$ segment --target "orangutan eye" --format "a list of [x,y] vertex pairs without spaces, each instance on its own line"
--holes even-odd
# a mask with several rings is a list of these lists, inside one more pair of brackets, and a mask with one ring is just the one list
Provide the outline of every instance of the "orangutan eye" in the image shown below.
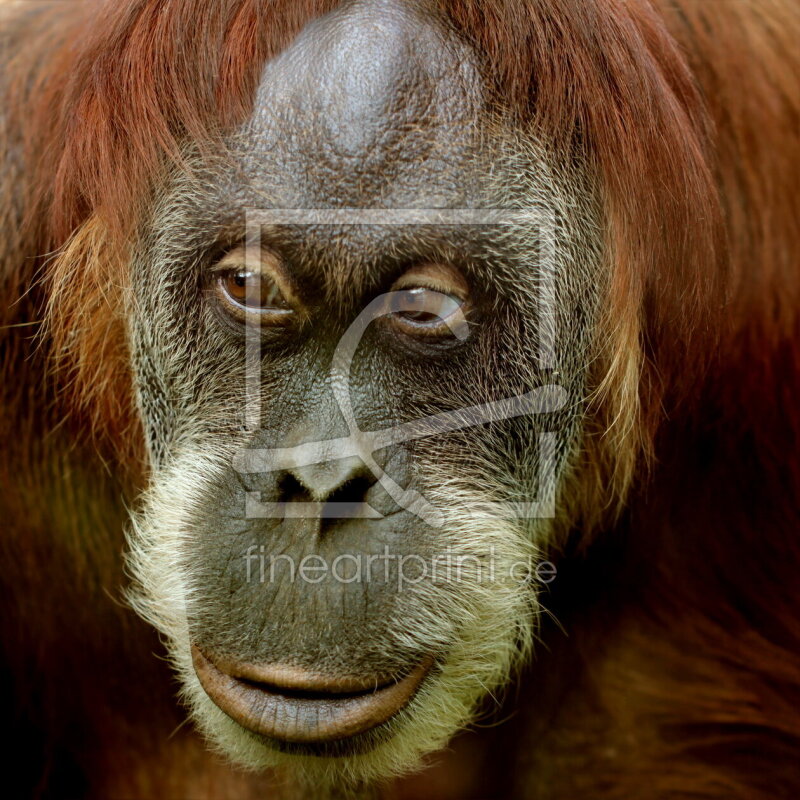
[[290,312],[291,309],[277,284],[268,276],[243,269],[239,269],[223,273],[218,280],[219,289],[226,301],[243,307],[248,310],[280,312]]
[[463,340],[469,334],[466,319],[469,307],[469,288],[462,274],[450,264],[430,263],[413,267],[396,282],[389,295],[390,310],[389,319],[395,328],[409,335],[432,337],[455,337]]
[[235,251],[224,258],[217,266],[214,278],[214,292],[225,312],[239,319],[257,318],[260,324],[273,324],[288,321],[296,309],[282,286],[281,274],[277,257],[270,253],[262,253],[258,264],[253,269],[246,263],[243,252]]
[[447,334],[449,328],[447,322],[462,308],[464,301],[459,296],[421,287],[394,291],[392,298],[392,316],[396,324],[402,326],[410,333],[429,335]]

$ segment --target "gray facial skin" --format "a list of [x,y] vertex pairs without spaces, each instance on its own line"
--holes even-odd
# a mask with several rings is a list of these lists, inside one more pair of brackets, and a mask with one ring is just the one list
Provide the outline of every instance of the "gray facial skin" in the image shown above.
[[[342,675],[403,674],[429,656],[436,665],[412,704],[389,723],[325,749],[336,754],[382,752],[407,738],[428,750],[465,721],[466,709],[455,710],[455,693],[479,700],[483,687],[465,691],[455,682],[470,674],[487,686],[502,680],[530,631],[535,588],[512,581],[487,588],[468,572],[458,580],[428,577],[400,588],[397,570],[400,557],[420,558],[426,565],[447,551],[487,560],[497,546],[506,560],[526,555],[544,540],[549,520],[484,519],[474,512],[479,504],[532,500],[556,488],[579,441],[589,331],[598,293],[597,254],[590,242],[596,222],[589,186],[579,167],[556,159],[536,137],[513,134],[491,102],[476,54],[440,21],[407,2],[356,2],[313,22],[263,72],[251,119],[230,139],[225,155],[189,154],[193,172],[174,176],[170,191],[142,236],[134,272],[131,333],[139,395],[153,466],[153,485],[135,522],[132,564],[140,585],[139,609],[165,632],[198,721],[233,757],[252,766],[271,764],[269,750],[298,750],[246,731],[218,715],[197,684],[188,661],[189,644],[248,663],[278,663]],[[348,389],[358,427],[368,432],[558,383],[568,400],[557,414],[523,417],[391,445],[374,454],[379,466],[401,487],[419,491],[441,511],[444,524],[434,527],[397,502],[358,458],[264,473],[239,473],[232,464],[242,449],[290,447],[349,434],[331,384],[331,359],[341,337],[362,309],[412,267],[440,262],[456,269],[469,287],[468,337],[424,339],[396,330],[383,319],[369,324],[354,356]],[[261,334],[261,404],[257,431],[244,425],[247,336],[243,325],[227,316],[212,288],[215,263],[244,243],[246,209],[478,209],[487,207],[532,208],[543,223],[518,226],[294,224],[261,226],[261,246],[278,260],[303,313],[290,325],[265,327]],[[308,555],[378,557],[388,550],[395,559],[363,580],[291,581],[285,564],[262,581],[261,563],[245,554],[285,555],[298,564]],[[264,503],[317,499],[368,504],[384,516],[375,519],[247,518],[245,494],[257,492]],[[553,274],[554,357],[542,364],[538,336],[544,269]],[[543,486],[537,437],[542,430],[556,431],[556,449]],[[435,742],[418,734],[428,707],[443,720]]]

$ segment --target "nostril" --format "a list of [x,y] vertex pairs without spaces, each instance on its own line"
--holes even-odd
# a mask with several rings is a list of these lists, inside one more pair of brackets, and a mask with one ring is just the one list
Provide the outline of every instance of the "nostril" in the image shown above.
[[283,503],[300,502],[311,502],[313,498],[308,490],[295,476],[288,472],[282,475],[278,483],[278,501]]
[[327,499],[327,503],[363,503],[366,495],[373,483],[373,479],[362,476],[358,476],[347,481],[332,492]]
[[366,502],[366,495],[374,482],[371,478],[363,476],[357,476],[345,482],[329,495],[321,511],[322,531],[335,525],[338,520],[354,517],[358,514],[360,506]]
[[[336,476],[292,470],[281,474],[277,481],[277,503],[290,508],[294,504],[307,504],[315,510],[311,515],[318,520],[318,533],[322,534],[337,525],[338,521],[365,517],[374,518],[382,516],[367,505],[366,496],[375,481],[370,474],[362,474],[349,470],[351,477],[339,484],[330,493],[325,485],[326,479],[332,484]],[[288,517],[295,517],[296,513],[287,513]]]

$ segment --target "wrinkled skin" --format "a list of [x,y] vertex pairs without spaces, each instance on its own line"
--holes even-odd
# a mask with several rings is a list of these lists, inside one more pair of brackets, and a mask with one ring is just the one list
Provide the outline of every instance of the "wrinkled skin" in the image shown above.
[[[479,514],[480,503],[528,500],[555,489],[579,437],[578,417],[586,380],[580,354],[586,349],[597,289],[593,249],[581,240],[592,216],[589,191],[582,196],[584,219],[563,211],[571,194],[559,176],[576,168],[548,161],[546,144],[508,133],[487,111],[491,99],[474,52],[441,24],[404,4],[363,1],[315,21],[264,70],[252,117],[229,142],[229,154],[212,160],[198,154],[195,177],[179,176],[143,236],[135,271],[132,335],[139,395],[156,474],[132,540],[141,611],[165,632],[200,726],[230,755],[248,765],[265,766],[293,759],[313,774],[329,755],[350,755],[358,779],[406,768],[464,724],[484,692],[501,681],[529,646],[537,587],[507,575],[510,564],[534,557],[548,530],[548,519],[517,519],[512,512]],[[378,319],[367,326],[352,361],[348,390],[358,428],[372,431],[556,384],[566,392],[556,414],[518,418],[382,447],[374,457],[394,482],[429,499],[443,516],[436,525],[396,500],[359,458],[334,458],[312,465],[250,474],[233,466],[241,449],[284,448],[348,435],[332,386],[331,361],[337,343],[358,314],[412,267],[446,263],[469,288],[468,337],[415,338]],[[337,741],[298,746],[245,730],[211,704],[188,661],[190,645],[248,664],[284,664],[342,676],[403,675],[428,657],[434,664],[412,702],[393,718],[370,730]],[[214,264],[241,245],[248,234],[249,246],[278,262],[303,321],[248,334],[222,311],[213,288]],[[269,223],[269,209],[478,209],[533,207],[534,223],[514,225],[374,225]],[[386,551],[396,560],[365,580],[293,580],[279,569],[264,581],[263,557],[377,558]],[[365,501],[383,516],[377,519],[248,519],[244,500],[249,492],[265,503],[317,500]],[[403,586],[398,583],[398,559],[410,557],[427,566],[445,551],[482,560],[499,557],[501,575],[492,583],[471,572],[457,581],[425,575]],[[544,269],[555,273],[555,358],[540,361],[536,309]],[[260,364],[261,388],[257,427],[245,423],[245,364]],[[537,432],[555,431],[554,457],[538,470]],[[266,209],[266,223],[245,228],[245,208]],[[539,257],[545,236],[555,255],[549,264]]]

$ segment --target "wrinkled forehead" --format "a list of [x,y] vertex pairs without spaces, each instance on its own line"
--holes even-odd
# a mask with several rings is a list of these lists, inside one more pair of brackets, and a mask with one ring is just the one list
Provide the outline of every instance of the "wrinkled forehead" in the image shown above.
[[476,146],[476,123],[482,103],[481,81],[473,52],[442,22],[416,3],[393,0],[358,0],[310,23],[287,49],[265,66],[257,93],[253,115],[245,127],[246,173],[265,199],[283,207],[392,207],[451,206],[465,203],[474,189],[465,178]]

